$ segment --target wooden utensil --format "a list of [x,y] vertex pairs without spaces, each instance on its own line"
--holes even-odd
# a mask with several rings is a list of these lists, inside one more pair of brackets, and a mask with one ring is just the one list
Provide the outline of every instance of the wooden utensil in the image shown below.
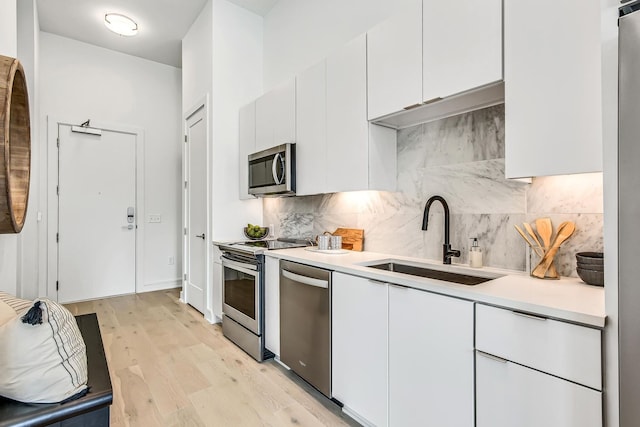
[[335,236],[342,236],[342,248],[355,251],[363,251],[364,239],[364,229],[339,228],[331,234]]
[[536,227],[537,233],[541,236],[544,246],[545,251],[549,250],[550,246],[551,238],[553,232],[552,227],[552,223],[550,218],[539,218],[535,220]]
[[575,230],[575,224],[570,221],[561,224],[558,228],[555,239],[551,247],[545,254],[541,261],[531,274],[534,276],[540,278],[544,278],[547,270],[548,270],[554,258],[562,243],[568,239],[572,235]]
[[[544,253],[549,249],[550,235],[545,234],[547,231],[551,231],[551,222],[548,217],[541,220],[548,220],[548,228],[547,226],[546,221],[540,221],[543,223],[542,228],[545,233],[543,236],[541,233],[541,237],[545,243],[543,246],[538,239],[536,234],[530,224],[525,222],[523,225],[536,242],[540,249],[536,250],[534,249],[536,253],[539,257],[543,257]],[[553,261],[552,262],[548,270],[548,276],[551,278],[558,278],[559,276],[557,270]],[[539,234],[541,229],[538,229]]]
[[543,256],[543,253],[536,249],[536,245],[529,238],[520,227],[516,224],[514,226],[518,232],[532,249],[541,257]]
[[542,245],[538,239],[530,224],[525,222],[523,225],[529,234],[534,240],[537,245],[537,247],[532,247],[537,254],[541,257],[544,255],[543,249],[544,249]]

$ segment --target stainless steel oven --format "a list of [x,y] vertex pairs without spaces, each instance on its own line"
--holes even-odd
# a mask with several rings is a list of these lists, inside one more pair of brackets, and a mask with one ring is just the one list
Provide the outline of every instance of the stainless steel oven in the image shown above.
[[222,298],[223,304],[223,334],[257,360],[261,361],[269,357],[264,347],[264,312],[263,296],[264,288],[263,255],[230,250],[223,250],[222,258],[223,276]]
[[260,321],[260,309],[259,302],[261,298],[260,273],[259,265],[257,260],[239,260],[231,254],[227,253],[222,256],[222,263],[224,272],[223,293],[223,312],[235,321],[254,333],[261,334]]

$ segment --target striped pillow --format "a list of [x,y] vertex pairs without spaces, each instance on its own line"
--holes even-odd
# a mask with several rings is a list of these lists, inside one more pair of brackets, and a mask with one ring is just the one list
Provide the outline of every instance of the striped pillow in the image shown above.
[[[32,403],[56,403],[87,394],[87,365],[85,344],[74,317],[66,308],[52,300],[40,298],[32,302],[21,300],[6,294],[0,294],[0,395],[18,401]],[[13,315],[12,319],[7,319],[8,307],[12,309]]]
[[21,313],[21,312],[25,311],[33,305],[32,301],[17,298],[5,292],[0,291],[0,326],[4,325],[7,321],[11,320],[16,317],[16,315]]

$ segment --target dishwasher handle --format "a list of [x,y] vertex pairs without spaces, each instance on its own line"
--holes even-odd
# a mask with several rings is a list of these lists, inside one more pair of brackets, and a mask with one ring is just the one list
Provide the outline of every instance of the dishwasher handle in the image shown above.
[[296,282],[303,284],[327,289],[329,285],[329,281],[309,277],[297,274],[284,269],[282,269],[281,272],[284,277]]

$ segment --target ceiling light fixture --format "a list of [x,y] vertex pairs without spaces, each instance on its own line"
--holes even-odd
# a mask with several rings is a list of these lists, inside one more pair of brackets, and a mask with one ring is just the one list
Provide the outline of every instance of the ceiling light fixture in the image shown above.
[[138,31],[138,27],[137,23],[130,18],[124,15],[115,13],[107,13],[104,17],[105,26],[113,32],[123,36],[132,36],[136,35]]

